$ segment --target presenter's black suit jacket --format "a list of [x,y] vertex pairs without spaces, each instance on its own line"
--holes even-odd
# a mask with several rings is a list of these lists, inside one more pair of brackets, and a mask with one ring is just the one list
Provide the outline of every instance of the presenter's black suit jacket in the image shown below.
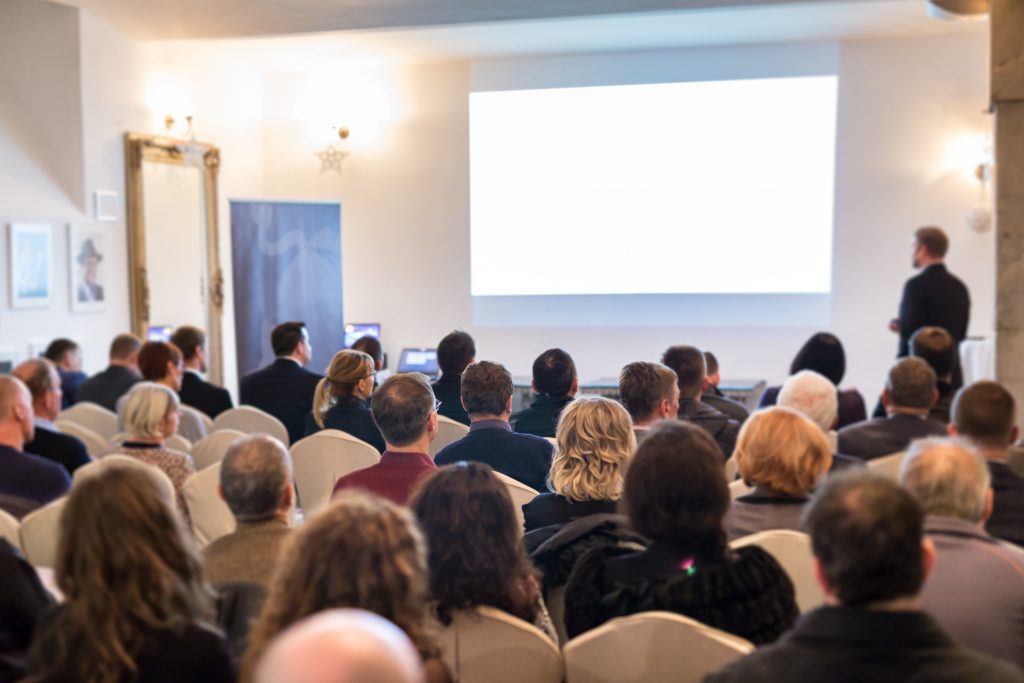
[[77,438],[71,435],[65,434],[37,425],[35,429],[33,440],[24,445],[24,452],[34,454],[61,465],[72,475],[79,466],[89,463],[91,459],[83,443]]
[[322,376],[305,369],[296,362],[287,358],[277,358],[274,362],[243,377],[240,383],[240,403],[258,408],[276,417],[283,422],[288,431],[290,442],[294,443],[303,438],[305,431],[305,418],[311,411],[316,387]]
[[179,393],[182,402],[203,412],[211,418],[215,418],[221,413],[232,408],[232,401],[229,393],[225,388],[219,387],[202,379],[198,374],[187,370],[183,376],[181,389]]
[[1024,479],[1012,471],[1007,463],[990,460],[988,461],[994,498],[992,514],[986,524],[986,530],[992,535],[1002,540],[1024,547]]
[[850,425],[838,431],[838,452],[865,460],[869,460],[905,450],[912,440],[921,438],[947,436],[945,424],[911,415],[894,415],[886,418],[877,418]]
[[969,320],[970,300],[968,291],[963,282],[949,272],[944,264],[938,263],[929,266],[905,283],[899,310],[899,358],[910,355],[909,342],[914,332],[924,326],[937,326],[946,330],[958,343],[965,338]]
[[508,423],[498,420],[486,420],[472,423],[469,434],[444,448],[436,455],[435,462],[439,467],[461,461],[473,461],[486,463],[494,469],[542,493],[548,490],[546,481],[551,465],[553,445],[545,439],[534,435],[514,433]]

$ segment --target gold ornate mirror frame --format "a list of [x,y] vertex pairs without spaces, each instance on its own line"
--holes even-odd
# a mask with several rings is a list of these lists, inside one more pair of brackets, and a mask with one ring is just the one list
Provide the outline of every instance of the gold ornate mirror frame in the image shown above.
[[220,266],[217,214],[217,177],[220,160],[218,148],[209,144],[130,132],[125,134],[127,216],[128,220],[131,315],[133,332],[145,340],[150,322],[150,297],[146,258],[146,230],[142,162],[147,161],[185,166],[187,157],[201,163],[203,186],[203,202],[206,279],[206,306],[207,318],[205,330],[207,336],[210,382],[223,385],[222,323],[224,298],[223,289],[223,272]]

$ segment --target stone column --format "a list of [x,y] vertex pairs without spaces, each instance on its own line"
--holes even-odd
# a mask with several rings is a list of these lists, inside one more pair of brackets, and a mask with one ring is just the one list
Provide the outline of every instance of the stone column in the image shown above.
[[992,0],[991,17],[991,95],[995,121],[995,147],[996,169],[995,192],[996,246],[996,374],[999,381],[1006,385],[1016,398],[1018,406],[1018,424],[1024,424],[1020,418],[1024,413],[1024,3],[1020,0]]

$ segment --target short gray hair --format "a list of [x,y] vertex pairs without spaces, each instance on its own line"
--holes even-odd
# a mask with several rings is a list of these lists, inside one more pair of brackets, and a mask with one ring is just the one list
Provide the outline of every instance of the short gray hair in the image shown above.
[[914,357],[907,357],[899,360],[890,368],[885,387],[889,395],[889,407],[895,407],[922,409],[927,410],[932,406],[937,379],[934,371],[925,360]]
[[224,499],[237,521],[244,522],[260,521],[273,517],[279,508],[284,492],[292,482],[292,465],[290,455],[282,443],[273,437],[263,434],[258,434],[241,438],[231,444],[221,463],[220,474],[220,485]]
[[908,449],[901,468],[901,483],[919,502],[927,514],[958,518],[976,523],[983,519],[986,495],[991,483],[990,473],[985,460],[962,439],[931,438],[914,441]]
[[173,390],[166,386],[152,382],[139,382],[132,387],[125,402],[124,411],[124,425],[127,432],[134,437],[145,439],[163,439],[171,435],[160,432],[160,426],[172,412],[179,409],[180,403],[178,396]]
[[787,379],[777,396],[777,405],[795,410],[811,420],[827,433],[834,427],[838,412],[838,398],[836,386],[823,375],[812,370],[801,370]]
[[404,373],[389,377],[374,393],[371,400],[372,417],[387,444],[399,447],[407,446],[417,441],[426,431],[428,418],[434,410],[435,398],[428,378],[420,373]]

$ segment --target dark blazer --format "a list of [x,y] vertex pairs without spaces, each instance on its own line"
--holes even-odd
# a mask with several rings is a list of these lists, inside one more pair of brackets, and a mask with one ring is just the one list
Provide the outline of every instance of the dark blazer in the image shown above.
[[[866,407],[862,395],[855,389],[838,389],[837,393],[838,405],[838,419],[837,430],[867,419]],[[759,400],[759,408],[776,405],[781,386],[767,388]]]
[[0,501],[0,508],[19,518],[61,496],[69,490],[71,482],[68,472],[61,466],[51,461],[35,455],[20,452],[8,446],[0,445],[0,497],[6,501]]
[[943,328],[958,342],[965,339],[969,320],[970,300],[968,291],[963,282],[949,272],[941,262],[925,268],[917,275],[909,279],[904,286],[899,311],[899,357],[909,356],[909,339],[922,326],[937,326]]
[[75,402],[94,402],[116,413],[116,401],[123,395],[136,383],[142,381],[141,377],[132,370],[123,366],[111,365],[103,371],[83,381],[79,386]]
[[461,375],[454,375],[442,374],[440,378],[431,385],[436,399],[442,402],[438,410],[438,414],[466,425],[471,425],[470,418],[462,406],[461,399]]
[[36,621],[54,603],[53,599],[41,583],[33,566],[26,561],[21,552],[5,539],[0,538],[0,604],[0,682],[22,680],[24,661],[32,639]]
[[1011,665],[958,647],[926,612],[874,610],[854,607],[822,607],[803,615],[794,628],[776,644],[762,648],[704,679],[704,683],[774,683],[778,681],[799,681],[803,683],[901,683],[905,681],[926,681],[933,683],[985,682],[990,683],[1020,683],[1024,676]]
[[721,393],[717,387],[709,387],[709,390],[700,398],[701,402],[714,408],[720,412],[742,424],[749,416],[749,411],[743,404],[728,397]]
[[436,465],[441,466],[461,461],[474,461],[486,463],[494,469],[540,492],[549,490],[546,481],[550,468],[553,452],[553,445],[543,438],[532,435],[514,433],[507,422],[500,420],[482,420],[473,423],[467,435],[442,449],[435,458]]
[[193,371],[184,371],[181,388],[179,395],[182,403],[201,411],[211,418],[215,418],[221,413],[233,407],[232,400],[227,389],[215,385],[206,381]]
[[[950,420],[951,405],[956,393],[956,388],[951,383],[939,380],[936,384],[936,388],[939,394],[939,398],[935,405],[931,408],[928,418],[946,425]],[[886,411],[880,395],[871,417],[880,418],[886,416]]]
[[994,497],[992,514],[986,524],[986,529],[992,536],[1024,547],[1024,479],[1012,471],[1008,463],[988,460]]
[[299,441],[305,434],[305,420],[311,411],[316,387],[322,376],[307,370],[291,359],[280,357],[266,367],[255,371],[243,377],[240,383],[240,403],[258,408],[278,418],[286,426],[291,444]]
[[945,426],[935,421],[909,415],[894,415],[890,417],[867,420],[844,428],[838,431],[838,452],[848,456],[858,457],[864,460],[869,460],[905,450],[912,440],[921,438],[946,436],[947,432]]
[[61,368],[56,368],[61,379],[62,399],[62,409],[65,409],[77,402],[77,393],[80,385],[87,377],[86,373],[79,371],[68,371]]
[[732,455],[740,427],[739,422],[731,419],[712,407],[694,399],[680,399],[679,418],[693,423],[703,428],[713,437],[727,459]]
[[47,459],[61,465],[72,475],[79,466],[89,463],[91,459],[83,443],[76,437],[46,428],[37,424],[33,441],[26,443],[24,447],[24,451]]
[[542,394],[526,408],[512,415],[510,421],[515,432],[545,437],[554,437],[559,417],[562,411],[574,398],[569,396],[561,396],[555,397]]
[[[370,408],[364,400],[352,396],[338,399],[334,406],[329,409],[324,416],[324,429],[334,429],[339,430],[364,441],[383,453],[385,449],[385,442],[373,419]],[[310,411],[305,420],[305,435],[310,435],[321,430]]]
[[526,532],[548,526],[566,524],[582,517],[598,514],[616,514],[617,501],[572,501],[559,494],[551,492],[543,492],[521,507],[524,513],[524,526]]

